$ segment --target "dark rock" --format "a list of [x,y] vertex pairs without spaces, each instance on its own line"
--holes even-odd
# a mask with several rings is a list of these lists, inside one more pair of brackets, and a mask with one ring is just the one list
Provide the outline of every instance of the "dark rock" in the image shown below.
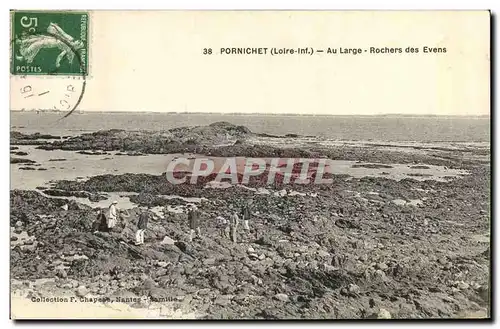
[[19,167],[19,170],[36,170],[36,168],[30,167]]
[[36,163],[36,161],[28,159],[23,158],[19,158],[11,157],[10,159],[10,163],[13,164],[21,163],[28,164],[32,164]]
[[187,253],[189,253],[190,249],[190,246],[186,243],[182,241],[176,241],[175,244],[175,246],[179,248],[182,252]]
[[77,153],[85,155],[105,155],[109,154],[107,152],[97,151],[87,151],[81,150],[83,151],[78,151],[75,153]]
[[264,235],[254,242],[255,243],[264,246],[272,246],[273,244],[272,240],[268,237],[268,236]]
[[367,163],[369,164],[355,164],[350,167],[355,168],[361,168],[378,169],[388,168],[392,168],[394,167],[389,165],[383,164],[371,164]]
[[60,139],[60,136],[56,136],[48,134],[41,134],[37,132],[38,133],[30,134],[26,134],[16,131],[12,131],[10,135],[11,141],[11,143],[15,143],[21,140],[31,141],[39,139]]
[[430,167],[425,165],[417,165],[413,166],[410,166],[411,169],[430,169]]
[[105,154],[109,151],[122,151],[117,154],[124,154],[133,156],[151,153],[169,153],[182,152],[189,148],[194,150],[197,146],[210,145],[215,144],[219,139],[225,138],[228,133],[231,137],[243,140],[252,135],[252,132],[247,128],[243,126],[237,126],[227,122],[218,122],[205,126],[200,126],[175,128],[165,131],[128,131],[116,129],[105,130],[73,137],[63,140],[39,146],[40,149],[53,149],[76,150],[84,154],[93,155]]

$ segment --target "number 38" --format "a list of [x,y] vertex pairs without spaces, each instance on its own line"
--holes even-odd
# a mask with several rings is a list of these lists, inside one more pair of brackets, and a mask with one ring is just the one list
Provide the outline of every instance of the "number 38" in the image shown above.
[[39,26],[38,25],[38,19],[34,17],[32,17],[28,18],[27,16],[23,16],[20,21],[21,25],[25,28],[29,28],[28,31],[33,32],[35,31],[35,27]]

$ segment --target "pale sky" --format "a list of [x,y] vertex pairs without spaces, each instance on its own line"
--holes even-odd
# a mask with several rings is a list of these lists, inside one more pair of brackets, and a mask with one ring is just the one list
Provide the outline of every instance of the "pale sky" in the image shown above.
[[[248,113],[347,114],[360,115],[396,113],[401,114],[474,115],[490,114],[489,95],[490,65],[489,44],[489,12],[320,12],[239,12],[95,11],[90,16],[91,43],[89,51],[90,75],[80,109],[84,111],[235,112]],[[288,48],[309,47],[316,49],[339,48],[354,48],[387,47],[402,48],[403,54],[383,54],[337,55],[325,54],[276,56],[264,55],[219,55],[221,47],[247,47]],[[446,53],[423,54],[423,46],[446,48]],[[405,53],[405,47],[419,47],[419,54]],[[216,53],[208,56],[202,54],[204,48],[210,48]]]

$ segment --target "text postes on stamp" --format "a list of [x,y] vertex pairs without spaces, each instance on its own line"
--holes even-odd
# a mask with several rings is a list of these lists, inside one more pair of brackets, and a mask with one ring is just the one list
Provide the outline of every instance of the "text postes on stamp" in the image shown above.
[[12,48],[11,73],[15,75],[39,75],[86,76],[88,72],[88,30],[89,14],[84,12],[62,11],[14,11],[11,16],[12,36],[11,50]]

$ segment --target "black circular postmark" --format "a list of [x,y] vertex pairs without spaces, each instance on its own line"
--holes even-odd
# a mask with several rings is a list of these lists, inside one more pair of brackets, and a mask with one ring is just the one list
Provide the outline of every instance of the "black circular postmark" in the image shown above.
[[[80,104],[85,93],[87,78],[87,69],[85,64],[82,59],[80,52],[67,40],[55,34],[49,33],[31,33],[31,34],[13,38],[11,41],[11,61],[13,61],[16,54],[14,52],[15,49],[14,44],[22,42],[27,38],[53,38],[67,47],[74,57],[75,58],[80,69],[80,74],[70,76],[60,72],[57,66],[49,70],[44,74],[38,74],[32,76],[43,76],[60,77],[66,81],[71,81],[71,83],[65,84],[59,90],[55,91],[60,94],[55,104],[50,104],[52,110],[62,110],[64,115],[57,120],[59,121],[73,114]],[[24,99],[33,98],[38,96],[42,96],[52,91],[45,88],[43,92],[36,94],[32,85],[27,85],[20,89]],[[18,74],[26,78],[33,75],[25,74]],[[68,99],[74,100],[70,103]],[[44,82],[38,81],[39,84]]]

